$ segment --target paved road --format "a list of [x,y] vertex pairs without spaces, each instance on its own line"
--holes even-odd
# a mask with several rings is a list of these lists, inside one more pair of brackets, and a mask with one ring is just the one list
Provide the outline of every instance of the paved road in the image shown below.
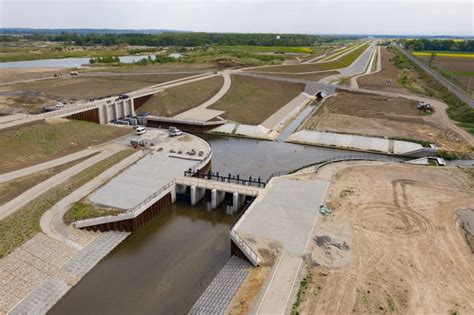
[[106,146],[102,152],[67,169],[56,175],[40,183],[24,192],[20,195],[1,206],[0,207],[0,219],[2,219],[19,209],[35,198],[52,188],[59,185],[90,166],[110,156],[119,151],[123,150],[125,147],[113,144]]
[[141,150],[136,152],[105,171],[70,194],[58,202],[44,213],[40,220],[40,225],[43,232],[50,237],[57,239],[77,249],[81,248],[69,238],[69,231],[68,227],[63,220],[63,216],[73,203],[78,201],[83,198],[102,185],[115,176],[121,171],[145,155]]
[[83,158],[97,152],[104,150],[104,144],[99,146],[85,149],[62,157],[42,163],[10,172],[1,174],[0,177],[0,183],[6,182],[38,172],[67,163]]
[[455,85],[450,83],[450,81],[427,65],[420,61],[405,50],[397,45],[394,45],[402,54],[421,68],[430,75],[437,81],[445,87],[447,88],[460,99],[466,103],[470,106],[474,108],[474,99],[467,92]]
[[185,119],[196,119],[206,121],[210,120],[226,112],[223,111],[208,109],[208,107],[220,100],[229,90],[231,86],[231,71],[223,71],[222,75],[224,79],[224,82],[220,90],[211,98],[200,105],[196,107],[182,113],[174,117],[176,118]]

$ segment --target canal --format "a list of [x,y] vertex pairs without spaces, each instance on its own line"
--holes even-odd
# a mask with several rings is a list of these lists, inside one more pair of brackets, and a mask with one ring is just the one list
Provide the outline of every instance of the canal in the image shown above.
[[[201,294],[230,257],[230,242],[228,231],[234,217],[226,215],[223,206],[211,212],[207,212],[204,203],[194,207],[181,203],[176,203],[141,229],[130,236],[116,248],[92,270],[52,308],[48,314],[186,314]],[[213,150],[212,169],[223,174],[238,174],[242,177],[260,177],[265,180],[274,172],[292,170],[304,165],[335,156],[351,155],[355,152],[349,151],[256,140],[205,135]]]

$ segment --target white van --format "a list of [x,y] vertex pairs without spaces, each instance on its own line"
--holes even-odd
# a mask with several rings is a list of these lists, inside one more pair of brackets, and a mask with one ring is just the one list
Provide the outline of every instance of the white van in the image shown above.
[[135,129],[135,133],[138,135],[142,135],[147,132],[146,131],[145,127],[140,127],[142,126],[138,127]]

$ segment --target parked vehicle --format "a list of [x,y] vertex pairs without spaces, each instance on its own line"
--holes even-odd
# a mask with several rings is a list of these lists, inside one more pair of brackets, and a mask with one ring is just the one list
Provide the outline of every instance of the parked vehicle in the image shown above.
[[169,127],[169,136],[174,137],[174,136],[178,136],[182,135],[182,131],[175,127],[171,127],[173,126]]
[[430,104],[426,102],[420,102],[416,105],[417,109],[422,110],[431,110],[432,108],[431,104]]
[[142,134],[146,133],[146,128],[141,126],[137,127],[135,130],[135,134],[140,135],[144,135]]
[[59,102],[54,106],[59,109],[60,109],[64,107],[64,103],[60,102]]

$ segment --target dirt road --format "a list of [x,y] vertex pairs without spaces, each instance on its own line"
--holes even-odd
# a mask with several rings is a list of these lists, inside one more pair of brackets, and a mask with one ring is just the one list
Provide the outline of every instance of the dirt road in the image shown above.
[[365,165],[350,166],[339,164],[324,168],[321,176],[331,178],[332,182],[326,202],[332,206],[333,214],[318,221],[313,238],[309,271],[311,275],[304,299],[299,309],[301,314],[355,314],[359,313],[436,314],[474,314],[474,268],[474,257],[460,229],[455,209],[474,206],[474,169],[441,168],[395,164],[377,164],[364,162]]

